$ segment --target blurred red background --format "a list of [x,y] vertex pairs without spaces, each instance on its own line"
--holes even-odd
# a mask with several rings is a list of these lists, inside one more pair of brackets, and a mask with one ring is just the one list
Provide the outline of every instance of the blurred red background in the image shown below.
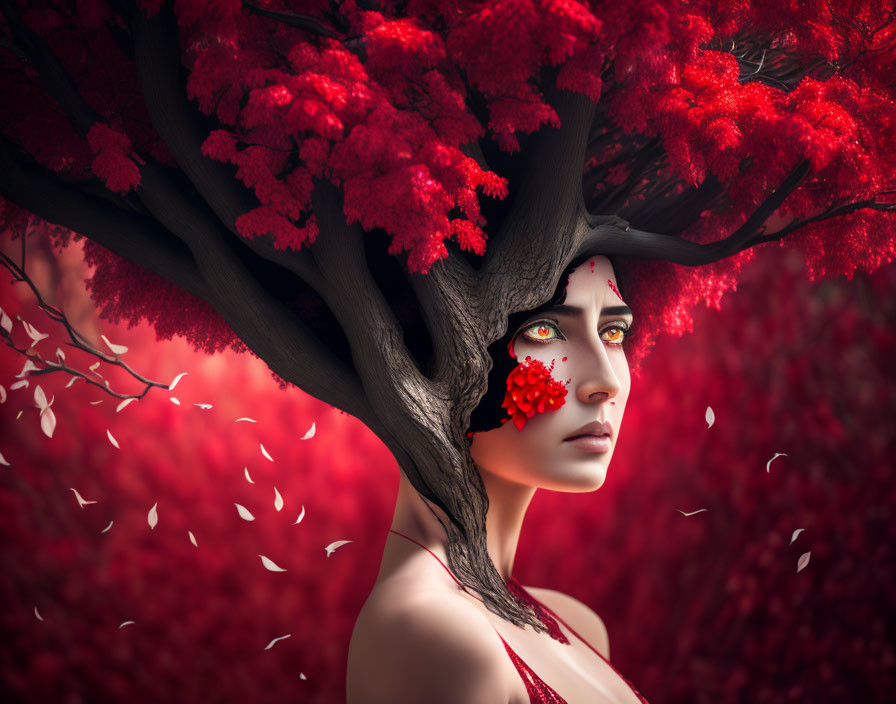
[[[360,422],[294,389],[281,390],[263,363],[250,355],[194,353],[183,340],[156,342],[154,331],[96,321],[77,244],[56,257],[38,240],[29,244],[29,272],[47,296],[99,347],[100,334],[131,349],[122,357],[142,375],[166,383],[188,371],[173,391],[156,389],[116,414],[117,399],[60,374],[32,377],[29,389],[8,390],[26,360],[8,348],[0,348],[0,380],[9,396],[0,409],[0,451],[11,466],[0,466],[0,530],[2,534],[0,694],[5,702],[343,702],[346,656],[353,623],[375,579],[398,488],[398,467],[381,444]],[[797,255],[769,245],[746,267],[738,291],[725,297],[721,310],[698,310],[692,335],[661,338],[636,379],[607,481],[595,494],[537,493],[526,517],[514,574],[524,583],[561,590],[592,606],[609,628],[612,662],[652,702],[885,702],[896,687],[894,537],[896,265],[866,275],[811,284]],[[29,290],[6,277],[0,287],[0,307],[51,335],[36,346],[46,359],[66,339],[37,308]],[[52,439],[42,434],[33,394],[36,383],[51,397],[58,424]],[[98,370],[119,390],[140,391],[140,385],[103,363]],[[67,350],[68,359],[84,370],[93,360]],[[267,571],[258,555],[269,557],[286,572]],[[234,502],[246,507],[257,520],[240,519]],[[337,540],[350,540],[327,557],[324,547]],[[155,503],[159,522],[152,530],[146,517]],[[797,573],[798,557],[811,551],[810,564]],[[282,512],[274,508],[274,486],[285,500]],[[80,508],[71,487],[92,503]],[[707,428],[706,406],[712,407],[716,421]],[[17,322],[16,341],[28,340]],[[316,435],[300,440],[314,422]],[[6,239],[5,252],[20,251]]]

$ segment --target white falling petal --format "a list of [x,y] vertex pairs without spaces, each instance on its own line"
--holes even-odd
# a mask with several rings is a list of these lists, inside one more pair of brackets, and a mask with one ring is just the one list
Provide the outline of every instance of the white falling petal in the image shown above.
[[775,455],[767,462],[766,469],[768,474],[770,471],[770,465],[777,457],[782,456],[789,456],[785,453],[775,453]]
[[168,387],[168,390],[174,390],[175,387],[178,383],[182,377],[188,374],[187,372],[183,372],[183,373],[178,374],[170,384]]
[[212,408],[212,404],[202,403],[193,403],[194,406],[204,410],[207,410]]
[[284,505],[284,501],[281,495],[275,485],[274,490],[275,497],[274,502],[274,506],[277,511],[281,511]]
[[101,533],[102,534],[106,532],[111,529],[112,525],[113,525],[114,521],[110,521],[110,522],[107,527],[102,530]]
[[11,333],[13,323],[10,317],[4,312],[0,309],[0,326],[4,329],[9,333]]
[[283,572],[287,571],[277,565],[267,557],[262,555],[259,555],[264,566],[264,567],[270,571],[279,572]]
[[0,384],[0,404],[5,403],[5,402],[7,398],[7,393],[4,386]]
[[800,528],[798,528],[793,531],[790,543],[788,544],[793,544],[793,543],[801,532],[802,532],[806,529]]
[[113,436],[111,433],[111,431],[107,429],[107,436],[110,442],[115,448],[120,449],[119,445],[117,441]]
[[181,404],[178,398],[173,396],[171,398],[170,396],[170,401],[174,404],[179,406]]
[[52,438],[56,425],[56,418],[52,410],[48,406],[41,412],[40,421],[41,429],[47,437]]
[[56,354],[57,358],[64,362],[66,358],[64,353],[61,349],[61,348],[57,347]]
[[344,545],[353,541],[349,540],[343,540],[339,541],[336,541],[328,545],[325,549],[327,553],[328,558],[335,550]]
[[263,455],[269,460],[273,462],[273,459],[262,444],[260,442],[260,448]]
[[711,407],[707,406],[705,415],[705,419],[708,425],[707,428],[712,427],[713,423],[714,423],[715,417],[714,413]]
[[235,503],[238,513],[240,517],[247,521],[254,521],[255,517],[243,506],[237,503]]
[[300,679],[303,680],[307,680],[307,677],[303,674],[305,673],[300,672]]
[[32,360],[28,359],[25,363],[20,373],[14,377],[20,379],[27,375],[31,371],[35,371],[40,369],[34,364]]
[[268,650],[275,644],[275,643],[291,636],[291,633],[286,635],[275,638],[269,642],[267,646],[263,649]]
[[137,400],[136,397],[127,398],[120,402],[116,408],[116,412],[119,412],[131,403]]
[[73,491],[78,502],[80,507],[83,508],[87,504],[94,504],[98,502],[96,500],[88,501],[82,498],[78,491],[74,488],[70,488],[71,491]]
[[36,605],[34,608],[34,613],[37,619],[41,621],[44,621],[43,617],[40,615],[38,611]]
[[798,561],[797,572],[798,573],[808,565],[810,557],[811,552],[806,552],[801,555]]
[[242,417],[235,420],[234,422],[248,422],[257,423],[258,421],[251,418],[246,417]]
[[123,354],[128,351],[128,347],[111,343],[105,336],[106,335],[101,335],[101,338],[106,344],[113,353],[117,355]]
[[11,466],[10,464],[5,458],[1,452],[0,455],[0,465],[7,466]]
[[686,512],[679,510],[681,509],[675,509],[684,515],[685,516],[690,516],[708,510],[704,508],[690,512]]
[[148,513],[147,520],[148,524],[152,530],[158,524],[157,501],[153,506]]
[[16,390],[20,388],[26,388],[29,386],[29,382],[26,378],[16,382],[10,385],[10,390]]
[[136,622],[132,620],[127,621],[123,622],[119,625],[119,629],[123,628],[125,626],[135,624]]
[[198,544],[194,535],[191,531],[188,531],[188,535],[191,542],[195,547],[198,547]]
[[21,416],[23,412],[23,410],[21,410],[17,413],[16,418],[17,421]]
[[26,322],[27,321],[22,320],[22,323],[25,328],[28,335],[33,341],[30,347],[34,347],[35,344],[41,340],[49,337],[49,334],[42,334],[37,331],[33,326]]
[[305,508],[303,504],[301,512],[299,516],[293,525],[299,524],[301,522],[305,515]]
[[102,374],[96,371],[99,367],[100,366],[100,362],[98,361],[92,365],[89,366],[89,370],[101,378],[102,378]]
[[299,439],[306,440],[310,439],[315,436],[316,428],[316,424],[314,421],[311,426],[307,432]]
[[44,392],[40,385],[36,385],[34,392],[34,399],[37,407],[43,409],[47,407],[48,403]]
[[244,467],[244,471],[245,477],[248,482],[253,484],[255,483],[251,478],[249,474],[248,469],[247,467]]
[[72,376],[68,383],[66,384],[65,388],[69,388],[74,382],[81,378],[82,377],[76,376]]
[[99,400],[89,402],[91,406],[92,405],[97,405],[102,403],[103,402],[103,398]]

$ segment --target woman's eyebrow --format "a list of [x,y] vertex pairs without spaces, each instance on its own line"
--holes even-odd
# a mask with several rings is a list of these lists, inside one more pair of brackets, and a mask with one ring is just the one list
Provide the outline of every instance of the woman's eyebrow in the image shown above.
[[[583,309],[579,307],[562,304],[545,309],[543,312],[551,312],[559,314],[572,315],[582,315]],[[601,316],[632,315],[632,311],[630,307],[626,306],[614,306],[610,307],[606,307],[601,310]]]

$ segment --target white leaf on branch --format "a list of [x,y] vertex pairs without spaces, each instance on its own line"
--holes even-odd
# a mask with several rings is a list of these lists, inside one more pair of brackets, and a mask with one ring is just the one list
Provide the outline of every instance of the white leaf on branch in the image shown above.
[[244,471],[246,480],[250,483],[254,484],[255,483],[251,478],[249,474],[248,469],[247,467],[244,467]]
[[56,354],[57,358],[64,362],[66,358],[64,353],[61,348],[57,347]]
[[66,384],[65,388],[69,388],[74,382],[81,378],[82,377],[76,376],[72,376],[68,383]]
[[125,626],[135,624],[136,622],[132,620],[127,621],[123,622],[119,625],[119,629],[120,629]]
[[195,547],[198,547],[198,544],[194,535],[191,531],[188,531],[188,535],[191,542]]
[[102,403],[103,402],[103,399],[98,400],[89,402],[90,405],[97,405]]
[[14,377],[20,379],[27,375],[31,371],[35,371],[40,369],[34,364],[32,360],[28,359],[25,363],[20,373]]
[[0,327],[7,331],[7,333],[11,333],[12,329],[13,323],[11,319],[5,312],[0,309]]
[[48,405],[45,394],[43,390],[40,385],[36,385],[34,392],[34,399],[37,406],[39,408],[42,410],[48,407]]
[[152,530],[158,523],[157,501],[153,506],[148,513],[147,520],[148,524]]
[[178,383],[182,377],[188,374],[187,372],[183,372],[183,373],[178,374],[170,384],[168,387],[168,390],[174,390],[175,387]]
[[100,362],[98,361],[92,365],[88,367],[90,371],[91,371],[99,377],[102,378],[102,374],[96,371],[99,367],[100,366]]
[[263,455],[269,460],[273,462],[273,459],[262,444],[260,442],[260,448]]
[[708,425],[707,428],[712,427],[715,420],[715,416],[713,411],[711,407],[707,406],[705,415],[705,419]]
[[33,341],[30,347],[34,347],[39,341],[48,337],[49,337],[49,334],[44,334],[40,333],[31,325],[22,319],[22,323],[25,328],[28,335]]
[[307,440],[313,438],[315,434],[316,430],[316,423],[313,422],[312,425],[302,438],[299,439],[303,440]]
[[777,457],[782,456],[789,456],[785,453],[775,453],[775,455],[767,462],[766,469],[768,474],[770,471],[770,465]]
[[101,335],[101,338],[106,344],[113,353],[117,355],[123,354],[128,351],[128,347],[121,345],[111,343],[105,336],[106,335]]
[[20,388],[26,388],[29,386],[29,382],[26,378],[16,382],[10,385],[10,390],[17,390]]
[[107,429],[107,436],[110,442],[115,448],[120,449],[119,445],[117,441],[113,436],[111,433],[111,431]]
[[119,412],[131,403],[138,399],[135,397],[127,398],[120,402],[116,408],[116,412]]
[[342,546],[351,542],[353,542],[349,540],[342,540],[340,541],[336,541],[328,545],[325,549],[327,553],[327,558],[337,549]]
[[274,502],[274,506],[277,511],[281,511],[284,505],[284,501],[281,495],[275,485],[274,490],[275,497]]
[[685,516],[691,516],[704,511],[707,511],[707,509],[703,508],[691,512],[687,512],[687,513],[679,509],[675,509],[684,515]]
[[799,572],[807,566],[809,562],[811,552],[806,552],[800,556],[798,562],[797,573]]
[[257,421],[251,418],[246,417],[242,417],[235,420],[234,422],[248,422],[257,423]]
[[170,396],[170,401],[174,404],[179,406],[181,404],[178,398],[173,396],[171,398]]
[[96,500],[88,501],[82,498],[78,491],[74,488],[70,488],[71,491],[73,491],[78,502],[80,507],[83,508],[87,504],[94,504],[98,502]]
[[268,571],[282,572],[288,571],[277,565],[267,557],[262,555],[259,555],[264,566]]
[[201,409],[206,410],[213,408],[212,404],[202,403],[194,403],[193,405]]
[[793,531],[790,543],[788,544],[793,544],[793,543],[801,532],[802,532],[806,529],[800,528],[798,528]]
[[286,635],[275,638],[269,642],[267,646],[263,649],[268,650],[275,644],[275,643],[291,636],[291,633]]
[[299,524],[301,522],[305,515],[305,508],[303,504],[301,512],[299,516],[293,525]]
[[235,503],[238,513],[240,517],[247,521],[254,521],[255,518],[251,512],[243,506],[237,503]]
[[0,453],[0,465],[7,466],[11,466],[10,464],[5,458],[2,453],[1,451]]
[[110,521],[110,522],[107,526],[107,527],[102,530],[101,533],[102,534],[106,532],[111,529],[112,525],[113,525],[114,521]]

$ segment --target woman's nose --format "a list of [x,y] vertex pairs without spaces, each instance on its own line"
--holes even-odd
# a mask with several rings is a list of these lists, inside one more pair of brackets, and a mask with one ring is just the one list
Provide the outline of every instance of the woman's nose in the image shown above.
[[621,383],[611,364],[606,351],[601,343],[601,347],[593,351],[583,363],[583,368],[576,389],[577,399],[583,403],[606,402],[615,403],[615,398],[621,389]]

